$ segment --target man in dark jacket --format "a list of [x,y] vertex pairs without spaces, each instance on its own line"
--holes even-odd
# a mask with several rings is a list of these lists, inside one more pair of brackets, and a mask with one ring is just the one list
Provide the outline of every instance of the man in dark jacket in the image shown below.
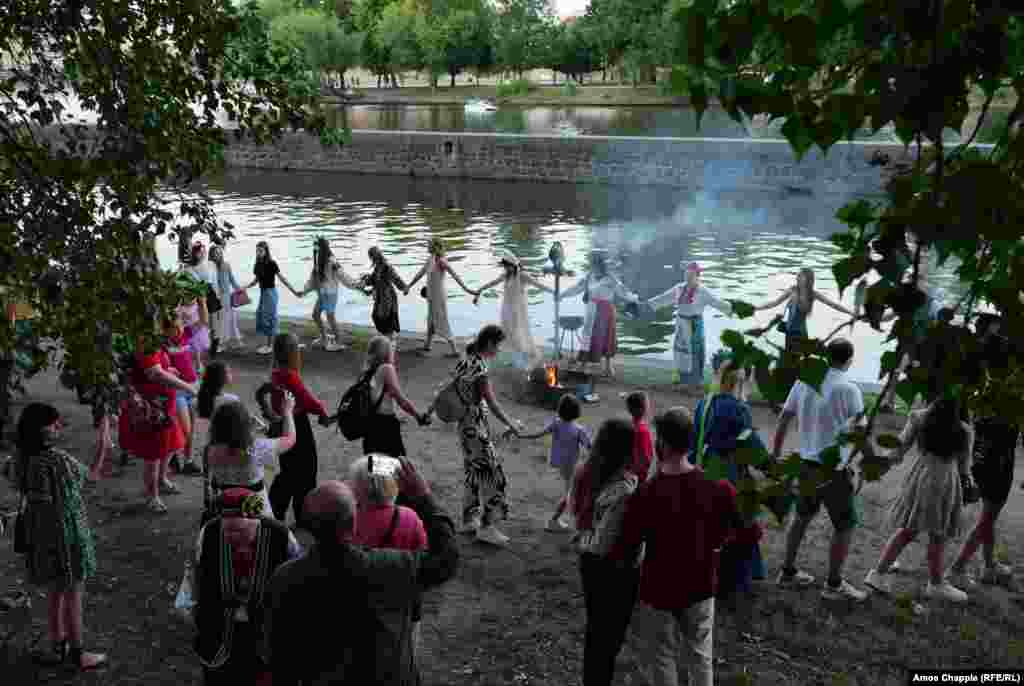
[[305,511],[318,543],[303,557],[282,566],[271,579],[266,627],[267,649],[275,686],[364,684],[414,686],[420,682],[412,647],[412,607],[423,591],[441,584],[453,577],[459,560],[453,521],[435,503],[428,486],[410,462],[403,460],[397,476],[404,503],[414,509],[423,521],[428,535],[428,550],[417,552],[365,548],[354,545],[356,501],[349,487],[340,481],[324,482],[306,497]]

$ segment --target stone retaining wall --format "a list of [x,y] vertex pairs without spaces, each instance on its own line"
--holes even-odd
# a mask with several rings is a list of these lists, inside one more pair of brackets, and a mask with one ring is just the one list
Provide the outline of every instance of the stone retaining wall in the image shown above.
[[826,156],[814,148],[798,164],[786,140],[706,139],[529,135],[355,130],[350,144],[332,149],[323,148],[317,139],[301,132],[288,134],[276,145],[264,146],[234,141],[224,155],[228,166],[266,169],[324,171],[391,175],[666,186],[699,190],[743,189],[848,194],[877,193],[881,187],[880,168],[868,163],[878,152],[894,160],[911,158],[901,145],[870,143],[838,143]]

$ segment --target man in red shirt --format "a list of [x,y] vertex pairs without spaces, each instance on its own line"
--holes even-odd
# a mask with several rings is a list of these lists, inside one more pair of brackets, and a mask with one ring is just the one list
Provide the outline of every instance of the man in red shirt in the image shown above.
[[646,544],[639,594],[639,604],[633,620],[638,650],[643,653],[640,667],[651,686],[677,686],[680,660],[688,667],[691,684],[698,686],[713,686],[713,651],[714,597],[720,548],[741,522],[736,503],[736,491],[728,481],[712,481],[706,478],[702,470],[689,462],[688,453],[693,433],[693,420],[687,408],[675,407],[655,418],[658,473],[640,486],[627,505],[621,538],[613,554],[624,558],[642,544]]

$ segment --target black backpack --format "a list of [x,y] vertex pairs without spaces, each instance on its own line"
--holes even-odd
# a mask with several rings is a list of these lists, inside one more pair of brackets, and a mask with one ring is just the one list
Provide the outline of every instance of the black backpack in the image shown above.
[[376,413],[384,397],[384,390],[374,404],[370,382],[380,365],[375,365],[361,376],[341,397],[336,416],[340,433],[349,441],[361,439],[366,436],[370,418]]

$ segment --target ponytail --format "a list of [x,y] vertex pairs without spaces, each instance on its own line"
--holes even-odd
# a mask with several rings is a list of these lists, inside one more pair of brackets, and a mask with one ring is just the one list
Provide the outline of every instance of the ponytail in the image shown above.
[[227,367],[222,361],[214,361],[209,363],[204,374],[197,397],[197,407],[199,418],[210,419],[213,413],[214,401],[221,393],[226,385],[227,375]]

